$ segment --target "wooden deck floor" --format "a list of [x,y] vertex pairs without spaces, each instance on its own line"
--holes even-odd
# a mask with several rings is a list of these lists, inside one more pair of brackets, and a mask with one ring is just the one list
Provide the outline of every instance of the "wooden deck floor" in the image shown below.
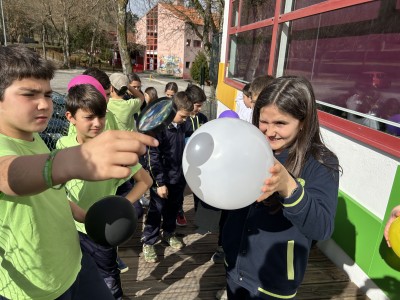
[[[172,299],[176,300],[209,299],[218,299],[217,294],[221,294],[225,285],[224,269],[223,264],[214,264],[210,259],[217,246],[217,234],[207,234],[203,235],[195,232],[193,200],[191,195],[185,197],[184,207],[189,226],[177,228],[177,233],[182,237],[186,247],[179,251],[173,250],[162,242],[156,243],[156,250],[159,257],[159,263],[146,263],[143,258],[140,239],[142,223],[138,224],[138,229],[132,241],[119,248],[119,255],[129,267],[129,270],[121,275],[124,293],[124,299]],[[304,281],[298,292],[298,299],[369,299],[352,283],[344,272],[338,268],[315,247],[312,251]]]

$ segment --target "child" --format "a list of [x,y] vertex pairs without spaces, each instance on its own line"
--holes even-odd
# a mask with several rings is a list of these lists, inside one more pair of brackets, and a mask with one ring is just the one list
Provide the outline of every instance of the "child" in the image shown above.
[[54,75],[54,66],[26,47],[18,45],[0,47],[0,83],[0,174],[0,220],[0,276],[1,280],[0,299],[70,299],[72,294],[82,299],[113,299],[99,274],[90,256],[81,253],[76,229],[72,219],[71,208],[74,218],[84,221],[84,216],[77,206],[67,201],[64,191],[56,186],[78,177],[87,180],[103,180],[113,178],[124,178],[129,168],[123,166],[137,163],[139,154],[144,150],[144,144],[158,146],[153,138],[136,133],[120,132],[107,132],[84,145],[60,151],[54,149],[50,154],[48,149],[37,133],[45,129],[52,114],[52,106],[50,81]]
[[276,158],[275,165],[269,169],[271,176],[265,182],[261,190],[263,193],[257,201],[245,208],[229,211],[223,230],[222,241],[225,257],[228,299],[295,299],[298,288],[304,277],[312,241],[328,239],[333,231],[337,202],[340,166],[337,158],[323,143],[321,139],[315,99],[311,85],[305,78],[287,76],[275,79],[260,93],[254,107],[253,124],[259,128],[269,142]]
[[140,92],[136,88],[131,88],[130,90],[135,98],[124,100],[123,96],[127,93],[129,86],[129,80],[127,76],[121,73],[114,73],[110,75],[111,87],[111,96],[108,103],[107,107],[115,116],[118,125],[117,125],[120,130],[125,130],[132,131],[136,130],[135,121],[134,115],[139,113],[144,98]]
[[[69,89],[73,86],[81,84],[89,84],[94,85],[99,88],[103,97],[101,101],[108,103],[111,91],[111,85],[110,81],[105,79],[104,74],[108,78],[107,74],[100,70],[96,69],[87,69],[84,75],[74,77],[69,83],[67,88]],[[104,130],[118,130],[118,125],[115,116],[111,111],[107,110],[106,115],[106,121]],[[76,130],[73,124],[70,122],[68,133],[68,135],[72,135],[76,134]]]
[[[107,107],[105,101],[102,101],[102,95],[94,86],[87,84],[72,86],[68,92],[66,104],[66,117],[76,127],[76,134],[63,137],[57,142],[57,149],[61,149],[78,145],[83,144],[93,139],[103,131],[105,123],[105,116]],[[122,297],[122,291],[117,263],[117,253],[116,248],[101,246],[92,241],[86,234],[85,227],[80,223],[75,222],[78,230],[82,250],[90,254],[97,264],[99,271],[107,285],[116,299]],[[118,186],[127,179],[122,180],[112,179],[99,182],[92,182],[75,179],[67,182],[66,186],[67,196],[69,200],[75,203],[86,212],[97,200],[109,195],[115,195]],[[135,181],[134,187],[124,196],[133,203],[139,199],[143,193],[149,189],[152,184],[152,180],[148,173],[142,169],[140,164],[133,166],[131,174]]]
[[252,110],[254,106],[254,105],[257,100],[259,95],[269,84],[273,78],[273,77],[269,75],[264,75],[266,76],[261,76],[257,77],[250,83],[249,92],[249,93],[251,97],[250,106]]
[[153,101],[157,100],[158,98],[157,90],[153,87],[149,87],[145,89],[145,94],[144,92],[145,100],[146,104],[148,104],[152,102]]
[[165,91],[164,89],[165,95],[166,97],[171,98],[178,92],[178,87],[176,83],[174,82],[168,82],[165,87]]
[[238,114],[240,119],[244,120],[250,123],[251,123],[252,114],[251,95],[249,91],[250,87],[250,83],[248,83],[243,87],[242,91],[238,93],[236,100],[236,111]]
[[89,67],[81,74],[86,75],[87,75],[95,78],[102,86],[106,94],[106,100],[108,101],[109,97],[110,99],[111,87],[111,83],[109,77],[105,72],[101,70],[96,67]]
[[[187,141],[194,132],[197,129],[208,121],[207,117],[202,113],[201,114],[202,105],[206,102],[207,98],[203,90],[199,87],[195,85],[189,85],[185,91],[189,98],[193,102],[194,108],[190,115],[187,119],[185,123],[185,140]],[[178,226],[186,226],[187,224],[183,209],[183,203],[182,203],[179,210],[176,221]],[[193,193],[195,211],[197,211],[199,201],[202,201]],[[212,208],[203,202],[204,206],[207,208]]]
[[154,186],[150,190],[150,202],[142,237],[144,258],[146,262],[157,262],[157,255],[153,246],[158,238],[161,229],[163,228],[162,237],[172,248],[179,249],[183,248],[183,244],[175,235],[176,223],[175,223],[179,205],[183,200],[184,189],[186,184],[183,173],[182,166],[182,158],[185,144],[184,139],[185,135],[183,123],[193,109],[193,104],[188,98],[185,92],[179,92],[175,95],[173,100],[177,108],[177,112],[172,122],[168,127],[157,134],[160,144],[158,147],[149,147],[147,155],[148,169],[154,181]]

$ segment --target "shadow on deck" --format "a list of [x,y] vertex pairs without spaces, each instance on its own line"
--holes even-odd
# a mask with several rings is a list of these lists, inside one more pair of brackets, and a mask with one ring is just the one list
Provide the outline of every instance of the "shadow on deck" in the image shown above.
[[[187,227],[177,227],[177,233],[183,240],[186,246],[181,250],[173,250],[161,241],[156,244],[156,250],[159,259],[158,263],[146,263],[143,257],[140,239],[142,223],[138,223],[138,229],[132,240],[119,248],[119,255],[128,266],[129,270],[121,275],[124,293],[124,299],[168,299],[181,300],[204,299],[221,299],[217,295],[221,295],[225,285],[225,277],[223,264],[214,264],[210,259],[216,249],[218,236],[214,233],[204,235],[197,233],[194,221],[193,199],[190,195],[185,197],[184,207],[188,223]],[[369,299],[349,279],[346,273],[334,265],[316,246],[312,251],[304,281],[299,290],[297,299],[360,299]]]

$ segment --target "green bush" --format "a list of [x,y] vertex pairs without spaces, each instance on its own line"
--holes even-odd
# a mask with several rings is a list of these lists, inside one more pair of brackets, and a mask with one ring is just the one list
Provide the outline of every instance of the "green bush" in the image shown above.
[[200,83],[201,69],[204,65],[205,69],[205,81],[206,83],[209,79],[209,64],[207,58],[207,57],[204,52],[200,51],[197,54],[190,70],[190,73],[192,78],[195,82]]

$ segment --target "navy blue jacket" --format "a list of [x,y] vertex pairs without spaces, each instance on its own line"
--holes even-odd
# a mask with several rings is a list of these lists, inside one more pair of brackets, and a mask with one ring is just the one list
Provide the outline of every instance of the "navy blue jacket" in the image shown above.
[[182,160],[185,143],[185,129],[184,124],[178,124],[176,127],[171,124],[165,129],[155,135],[159,143],[159,147],[149,147],[146,156],[147,169],[152,177],[153,178],[154,186],[159,187],[168,184],[175,184],[184,182],[184,178],[182,166]]
[[[309,158],[306,163],[301,173],[301,179],[298,179],[298,189],[288,198],[282,198],[276,193],[262,202],[256,203],[241,209],[229,211],[227,219],[223,230],[222,243],[225,254],[225,265],[227,272],[227,281],[231,280],[255,294],[264,294],[278,298],[291,299],[295,297],[298,288],[304,277],[312,241],[328,239],[333,233],[338,194],[339,172],[326,167],[313,158]],[[287,158],[288,153],[285,151],[275,157],[283,164]],[[337,164],[336,158],[332,158],[331,164]]]
[[185,124],[185,137],[188,138],[194,133],[194,131],[204,124],[208,121],[208,119],[203,113],[199,112],[193,117],[190,116],[186,119]]

